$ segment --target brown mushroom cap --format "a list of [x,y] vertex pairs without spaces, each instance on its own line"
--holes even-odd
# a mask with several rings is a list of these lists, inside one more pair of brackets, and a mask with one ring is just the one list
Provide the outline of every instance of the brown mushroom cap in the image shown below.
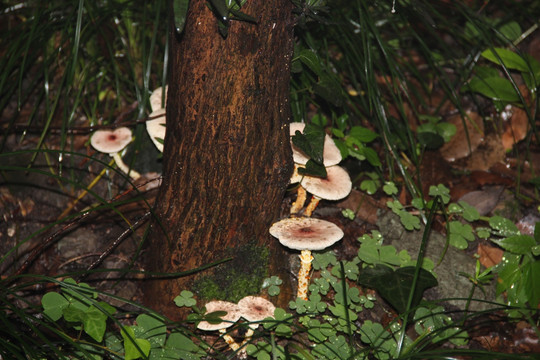
[[352,183],[349,175],[346,170],[336,165],[337,166],[326,167],[327,174],[327,178],[322,178],[310,176],[304,176],[301,182],[301,186],[308,192],[321,199],[330,200],[339,200],[348,196],[352,188]]
[[224,321],[217,324],[210,323],[206,321],[201,321],[197,326],[197,328],[207,331],[212,331],[224,329],[229,327],[233,325],[240,318],[241,314],[239,310],[238,305],[230,302],[216,300],[218,301],[211,301],[205,305],[207,314],[218,311],[223,311],[227,313],[227,314],[220,318]]
[[166,85],[165,90],[165,102],[162,104],[163,87],[158,87],[158,88],[154,90],[150,96],[150,101],[152,112],[155,112],[165,107],[167,96],[167,91],[168,87]]
[[[323,163],[325,167],[332,166],[338,164],[342,159],[341,153],[330,136],[326,135],[324,140],[323,159]],[[294,162],[303,165],[305,165],[310,158],[305,154],[293,144],[291,139],[291,144],[293,152],[293,158]],[[305,127],[305,123],[293,122],[295,123],[290,123],[290,136],[292,137],[295,133],[297,131],[303,132]]]
[[269,230],[270,234],[278,239],[281,244],[295,250],[322,250],[332,245],[343,237],[344,233],[338,226],[331,222],[314,218],[288,218],[277,222],[272,225]]
[[[257,322],[263,320],[268,317],[274,317],[275,306],[269,301],[261,297],[251,296],[247,296],[238,301],[238,307],[241,313],[242,317],[251,322]],[[250,327],[255,328],[260,324],[253,324],[253,327],[250,323]]]
[[114,130],[98,130],[93,133],[90,142],[92,147],[96,150],[103,153],[111,154],[120,152],[123,149],[131,142],[132,138],[132,134],[130,129],[126,127],[121,127]]
[[154,119],[146,121],[146,128],[149,135],[154,144],[159,151],[163,153],[163,143],[157,141],[157,137],[158,138],[163,140],[165,138],[166,128],[165,126],[166,122],[165,109],[159,109],[153,112],[148,116],[153,117],[160,116]]

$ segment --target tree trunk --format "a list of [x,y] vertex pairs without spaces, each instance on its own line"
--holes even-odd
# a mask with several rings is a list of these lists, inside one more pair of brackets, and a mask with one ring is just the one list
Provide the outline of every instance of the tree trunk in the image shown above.
[[[241,10],[255,17],[258,24],[232,21],[227,39],[222,38],[218,32],[216,19],[203,0],[191,0],[185,29],[180,42],[171,31],[171,71],[167,107],[167,122],[163,164],[163,181],[156,200],[155,209],[158,220],[153,223],[148,242],[148,270],[162,272],[175,272],[189,270],[228,257],[232,257],[229,268],[224,264],[214,269],[216,274],[245,278],[251,283],[254,270],[250,267],[269,257],[271,271],[265,275],[275,275],[280,265],[284,270],[283,252],[278,243],[268,235],[268,228],[279,216],[282,200],[292,169],[292,158],[289,142],[289,67],[293,51],[293,29],[292,6],[290,0],[248,0]],[[172,300],[183,290],[196,288],[193,277],[149,282],[145,290],[146,304],[174,319],[179,312]],[[248,256],[251,252],[261,260],[249,261]]]

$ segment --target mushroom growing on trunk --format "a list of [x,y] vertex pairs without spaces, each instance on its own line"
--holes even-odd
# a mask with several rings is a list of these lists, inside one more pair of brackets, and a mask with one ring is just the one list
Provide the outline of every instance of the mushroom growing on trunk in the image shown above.
[[301,250],[300,261],[301,259],[301,266],[298,275],[298,286],[297,297],[307,300],[307,293],[310,276],[309,275],[313,258],[311,254],[311,250],[322,250],[332,245],[343,237],[344,233],[338,226],[331,222],[319,219],[309,218],[288,218],[277,222],[272,225],[269,230],[270,234],[278,239],[281,244],[291,249]]

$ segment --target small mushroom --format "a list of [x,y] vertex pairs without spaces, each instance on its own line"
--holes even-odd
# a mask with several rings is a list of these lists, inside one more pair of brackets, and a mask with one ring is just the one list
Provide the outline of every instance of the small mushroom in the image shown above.
[[163,140],[165,137],[166,130],[165,126],[166,122],[166,113],[165,109],[161,108],[152,112],[149,116],[151,120],[146,121],[146,128],[149,135],[154,144],[159,151],[163,153],[163,143],[158,140],[159,139]]
[[[341,153],[330,136],[327,134],[324,141],[323,156],[323,165],[326,167],[336,165],[341,162],[342,158]],[[294,162],[301,165],[305,165],[310,158],[305,154],[293,144],[291,139],[291,144],[293,152],[293,158]],[[305,123],[294,122],[290,124],[290,136],[292,137],[298,131],[303,132],[305,127]]]
[[120,169],[127,174],[134,180],[138,179],[141,175],[134,170],[129,168],[123,161],[119,154],[132,140],[132,134],[130,129],[126,127],[120,127],[113,130],[98,130],[93,133],[90,142],[92,147],[99,152],[109,154],[115,161],[119,169]]
[[245,335],[245,338],[241,345],[242,349],[239,357],[241,358],[245,357],[245,344],[250,341],[255,329],[260,325],[259,322],[269,317],[274,317],[275,306],[269,301],[261,297],[253,296],[247,296],[238,301],[238,307],[242,317],[251,323],[248,324],[249,328]]
[[301,185],[305,190],[313,195],[310,204],[308,205],[304,214],[309,217],[315,209],[321,199],[328,200],[339,200],[348,196],[352,188],[352,182],[346,170],[336,165],[337,166],[326,167],[327,174],[327,178],[322,178],[310,176],[304,176],[301,182]]
[[288,218],[277,222],[272,225],[269,230],[270,234],[278,239],[282,245],[297,250],[301,250],[300,261],[301,259],[301,267],[298,274],[298,286],[297,297],[307,300],[307,293],[309,281],[312,257],[311,250],[322,250],[332,245],[343,237],[344,233],[339,227],[332,223],[324,220],[311,218]]
[[209,313],[220,311],[226,312],[226,315],[220,318],[224,321],[216,324],[205,321],[198,322],[200,323],[196,326],[201,330],[208,331],[214,331],[219,330],[223,337],[231,349],[231,350],[236,351],[239,349],[239,345],[235,341],[230,335],[226,333],[226,329],[231,326],[240,319],[241,313],[239,310],[238,305],[230,302],[217,300],[209,302],[205,306],[208,314]]

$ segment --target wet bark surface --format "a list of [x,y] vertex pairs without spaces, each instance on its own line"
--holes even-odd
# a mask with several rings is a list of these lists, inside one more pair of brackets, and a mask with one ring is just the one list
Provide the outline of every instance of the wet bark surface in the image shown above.
[[[270,259],[277,259],[281,250],[268,234],[268,228],[278,217],[283,197],[292,169],[291,151],[289,144],[289,69],[293,48],[293,25],[290,1],[267,2],[262,1],[249,1],[241,10],[257,18],[257,24],[233,21],[226,39],[218,34],[216,18],[208,8],[205,1],[191,1],[184,35],[179,39],[172,33],[171,44],[171,73],[167,109],[167,127],[164,147],[163,182],[156,200],[155,209],[157,217],[148,241],[148,270],[163,272],[175,272],[193,269],[219,259],[226,249],[232,249],[249,244],[268,246],[271,250]],[[147,288],[147,304],[168,314],[175,311],[172,300],[188,283],[190,277],[172,281],[152,281]]]

